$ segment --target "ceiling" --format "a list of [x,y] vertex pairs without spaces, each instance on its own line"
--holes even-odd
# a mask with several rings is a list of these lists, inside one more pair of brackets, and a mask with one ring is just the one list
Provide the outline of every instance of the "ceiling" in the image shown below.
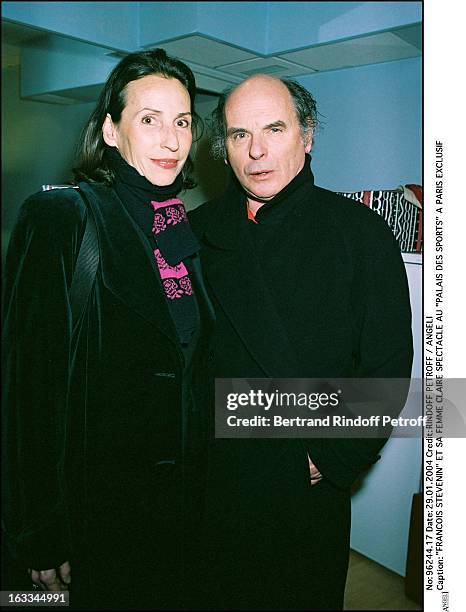
[[353,38],[347,40],[317,45],[298,50],[265,57],[242,50],[226,44],[197,35],[186,37],[161,45],[170,53],[186,61],[193,61],[243,78],[257,72],[271,74],[281,77],[291,77],[382,62],[398,60],[421,56],[422,51],[422,24],[417,24],[385,32]]
[[[359,66],[418,57],[422,55],[422,23],[417,23],[399,28],[324,44],[315,45],[268,56],[264,56],[199,34],[195,34],[156,44],[171,54],[185,61],[193,70],[199,82],[198,75],[203,75],[206,83],[211,83],[212,87],[207,86],[203,88],[213,92],[222,91],[228,82],[233,84],[252,74],[259,72],[270,74],[280,77],[294,77]],[[63,37],[33,28],[2,20],[2,68],[20,64],[20,49],[36,44],[46,39]],[[118,58],[126,54],[119,50],[95,46],[97,55],[107,55]]]

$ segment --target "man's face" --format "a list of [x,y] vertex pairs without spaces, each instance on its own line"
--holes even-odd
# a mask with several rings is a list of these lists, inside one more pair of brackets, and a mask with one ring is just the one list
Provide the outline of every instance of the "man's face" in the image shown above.
[[297,175],[304,165],[305,154],[311,150],[312,139],[304,143],[292,98],[286,86],[278,80],[262,75],[247,80],[230,95],[225,106],[226,134],[226,146],[228,161],[239,181],[252,201],[269,200],[282,190]]
[[126,87],[126,104],[119,121],[116,125],[108,114],[102,129],[105,142],[110,146],[116,146],[124,159],[154,185],[163,186],[170,185],[181,171],[189,153],[192,142],[190,98],[189,94],[181,82],[173,78],[167,78],[157,75],[149,75],[129,83]]

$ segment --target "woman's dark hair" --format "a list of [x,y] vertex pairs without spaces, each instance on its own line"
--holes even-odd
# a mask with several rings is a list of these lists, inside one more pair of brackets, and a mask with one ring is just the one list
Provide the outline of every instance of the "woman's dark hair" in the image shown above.
[[[110,184],[115,180],[114,172],[107,163],[104,154],[107,147],[102,135],[102,127],[108,112],[114,123],[118,123],[126,104],[126,86],[131,82],[149,75],[160,75],[167,78],[175,78],[185,87],[189,94],[194,130],[201,125],[200,117],[195,113],[194,104],[196,89],[194,76],[190,68],[182,62],[167,55],[163,49],[154,49],[126,55],[112,71],[105,84],[98,100],[97,105],[84,128],[78,143],[77,154],[78,165],[73,170],[75,181],[85,180]],[[195,183],[189,175],[193,166],[192,161],[189,156],[182,170],[183,188],[188,189],[194,187]]]
[[[283,83],[287,88],[292,98],[300,127],[303,139],[305,141],[310,131],[312,133],[318,125],[316,101],[310,92],[297,82],[290,79],[281,79],[277,78],[277,80]],[[212,113],[209,122],[211,133],[210,138],[212,155],[216,159],[226,159],[227,156],[225,140],[226,136],[225,111],[225,106],[229,97],[239,85],[233,87],[228,89],[220,95],[217,106]]]

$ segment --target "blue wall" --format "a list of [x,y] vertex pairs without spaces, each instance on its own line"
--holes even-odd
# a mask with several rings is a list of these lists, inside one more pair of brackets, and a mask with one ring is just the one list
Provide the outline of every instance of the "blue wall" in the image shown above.
[[317,184],[333,190],[388,189],[407,183],[422,183],[422,99],[421,60],[417,58],[311,75],[296,79],[314,94],[325,125],[316,134],[312,155],[313,161],[312,165]]

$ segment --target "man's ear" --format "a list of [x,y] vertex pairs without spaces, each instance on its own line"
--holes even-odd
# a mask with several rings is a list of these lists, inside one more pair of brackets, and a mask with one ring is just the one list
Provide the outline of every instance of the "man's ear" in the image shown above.
[[310,128],[306,133],[304,141],[305,147],[305,151],[306,153],[310,153],[313,143],[313,130]]
[[108,145],[112,147],[117,147],[117,134],[115,126],[109,113],[107,113],[106,117],[102,126],[102,133],[104,142]]

